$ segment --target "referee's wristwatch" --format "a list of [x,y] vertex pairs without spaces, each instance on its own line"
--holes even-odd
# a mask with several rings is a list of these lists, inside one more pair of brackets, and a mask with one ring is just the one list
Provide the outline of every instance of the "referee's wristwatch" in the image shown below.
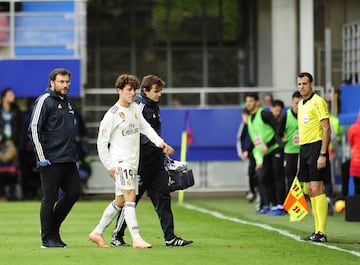
[[320,156],[326,157],[327,154],[323,152],[320,152]]

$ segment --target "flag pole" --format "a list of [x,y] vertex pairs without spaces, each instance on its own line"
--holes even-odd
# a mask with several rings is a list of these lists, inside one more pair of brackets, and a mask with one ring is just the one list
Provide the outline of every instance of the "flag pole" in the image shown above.
[[[187,143],[187,132],[185,131],[182,132],[181,143],[180,160],[182,162],[186,162]],[[183,203],[184,199],[184,190],[179,190],[178,193],[178,203],[181,204]]]

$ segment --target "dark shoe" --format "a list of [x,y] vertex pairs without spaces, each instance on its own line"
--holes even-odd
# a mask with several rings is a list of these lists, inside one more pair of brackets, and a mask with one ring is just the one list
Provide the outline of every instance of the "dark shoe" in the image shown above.
[[125,242],[123,238],[112,238],[111,243],[114,246],[120,246],[118,247],[125,246],[131,246]]
[[269,206],[266,205],[261,208],[261,210],[257,213],[263,214],[267,214],[271,211]]
[[194,242],[191,240],[183,240],[183,239],[179,237],[176,237],[171,240],[165,242],[166,244],[166,246],[185,246],[190,245]]
[[62,244],[66,247],[68,245],[64,242],[63,242],[61,238],[59,233],[57,234],[56,235],[56,239]]
[[323,233],[319,232],[315,235],[315,237],[310,241],[314,242],[325,243],[327,242],[327,238]]
[[41,248],[64,248],[67,246],[65,245],[59,241],[55,239],[51,239],[46,242],[43,242],[41,246]]
[[333,216],[334,215],[334,211],[333,206],[331,203],[328,203],[328,216]]
[[313,241],[314,237],[315,239],[316,233],[314,232],[309,236],[300,238],[302,239],[300,240],[307,241]]

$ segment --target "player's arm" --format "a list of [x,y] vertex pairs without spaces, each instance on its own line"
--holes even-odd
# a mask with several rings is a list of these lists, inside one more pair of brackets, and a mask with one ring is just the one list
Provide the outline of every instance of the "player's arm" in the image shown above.
[[327,118],[320,121],[320,125],[322,128],[323,132],[322,136],[322,140],[321,153],[326,153],[328,149],[329,141],[330,143],[331,134],[331,130],[330,123],[328,118]]
[[330,123],[328,118],[327,118],[320,120],[320,125],[322,129],[323,133],[322,134],[322,143],[319,158],[317,162],[317,165],[318,169],[324,168],[326,165],[326,154],[328,150],[328,146],[330,141],[331,133]]
[[157,146],[161,148],[162,148],[164,153],[170,156],[174,155],[174,149],[163,140],[156,132],[146,120],[143,116],[142,112],[141,114],[140,112],[140,132],[146,136],[147,136],[147,138]]
[[32,113],[29,129],[30,136],[34,144],[34,145],[39,161],[43,161],[47,159],[45,156],[43,149],[43,143],[41,140],[41,131],[47,119],[49,113],[46,98],[47,100],[47,95],[42,96],[36,100]]
[[[114,167],[110,156],[109,149],[110,136],[112,131],[112,124],[113,120],[112,118],[113,114],[109,113],[106,113],[103,119],[100,123],[97,141],[97,149],[100,161],[101,161],[105,168],[109,171]],[[109,173],[111,176],[110,172]]]
[[280,138],[284,137],[285,129],[286,122],[287,116],[288,115],[284,115],[283,118],[282,116],[279,122],[279,124],[277,128],[277,133]]

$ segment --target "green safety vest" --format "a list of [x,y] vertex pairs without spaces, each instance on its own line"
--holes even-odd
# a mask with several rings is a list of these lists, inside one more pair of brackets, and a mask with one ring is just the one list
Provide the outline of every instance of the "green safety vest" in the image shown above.
[[261,112],[264,110],[260,107],[257,112],[256,111],[255,116],[253,120],[249,116],[248,123],[248,129],[249,135],[251,140],[254,145],[253,154],[256,161],[257,166],[258,165],[263,163],[263,157],[275,149],[279,147],[280,146],[276,143],[269,147],[266,154],[261,153],[261,147],[271,140],[275,134],[275,132],[273,128],[268,124],[264,123],[261,117]]
[[298,154],[300,150],[299,139],[298,125],[298,121],[296,117],[293,114],[291,108],[289,108],[286,113],[286,115],[285,132],[284,130],[285,136],[284,140],[285,144],[284,149],[284,153],[291,154]]

